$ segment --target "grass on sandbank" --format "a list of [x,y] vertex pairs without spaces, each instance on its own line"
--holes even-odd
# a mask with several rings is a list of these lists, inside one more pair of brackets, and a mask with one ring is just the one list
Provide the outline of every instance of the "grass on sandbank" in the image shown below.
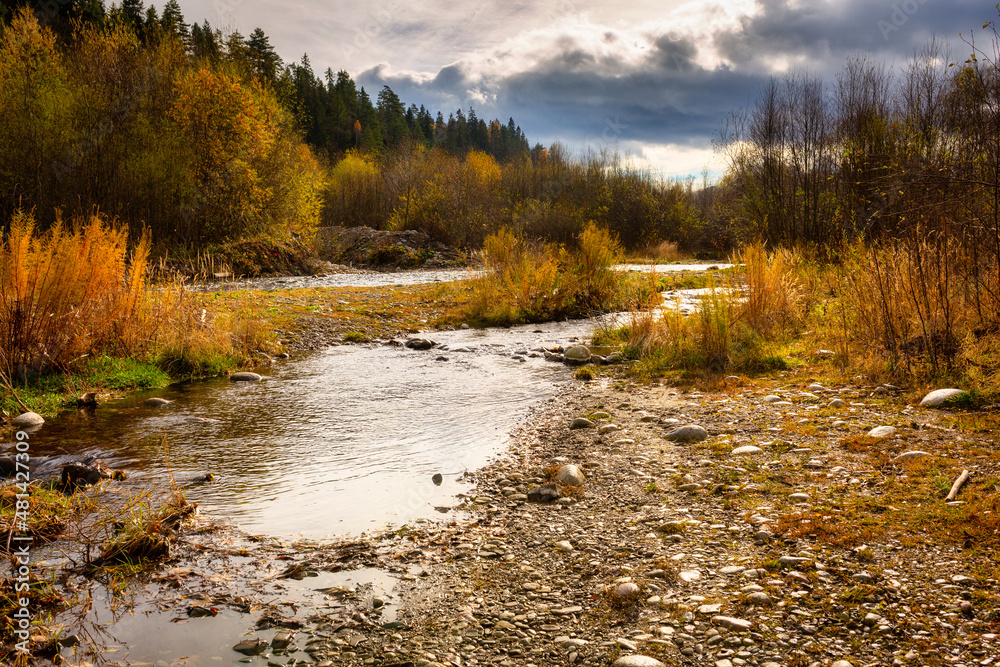
[[146,283],[149,235],[130,245],[127,231],[98,213],[66,223],[60,221],[44,232],[37,231],[31,214],[18,213],[0,242],[0,383],[4,390],[0,400],[0,411],[12,415],[28,409],[48,415],[73,402],[84,393],[134,390],[164,385],[171,380],[214,375],[251,362],[255,351],[273,347],[273,335],[244,307],[221,312],[207,310],[182,287],[152,290]]

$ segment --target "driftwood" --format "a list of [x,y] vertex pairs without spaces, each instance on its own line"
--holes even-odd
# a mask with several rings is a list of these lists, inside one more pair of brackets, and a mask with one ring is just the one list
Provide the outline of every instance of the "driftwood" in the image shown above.
[[952,486],[950,491],[945,500],[947,503],[955,500],[961,488],[966,482],[970,475],[969,470],[963,470],[961,474],[955,481]]

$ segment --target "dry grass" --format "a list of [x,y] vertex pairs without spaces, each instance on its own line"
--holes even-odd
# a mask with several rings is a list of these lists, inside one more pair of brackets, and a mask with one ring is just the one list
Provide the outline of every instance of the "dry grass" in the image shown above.
[[483,274],[472,280],[472,293],[466,306],[466,315],[470,321],[487,325],[507,325],[584,316],[610,309],[621,297],[621,279],[611,267],[621,261],[621,251],[617,242],[605,231],[590,223],[580,236],[578,249],[572,253],[561,247],[528,242],[505,228],[486,239],[482,255]]
[[148,563],[162,559],[169,554],[169,534],[186,518],[195,513],[197,506],[187,501],[182,492],[175,490],[163,505],[154,508],[144,499],[134,499],[127,504],[124,517],[114,523],[115,535],[105,543],[99,556],[88,564],[90,568],[118,566],[122,565],[133,568],[140,568]]
[[59,220],[45,233],[36,235],[31,214],[17,213],[0,248],[0,360],[9,377],[40,369],[64,370],[81,357],[91,354],[133,355],[147,349],[149,342],[146,329],[147,317],[144,295],[149,238],[146,234],[130,252],[127,231],[96,214],[68,225]]
[[732,259],[741,268],[720,285],[709,280],[709,292],[703,296],[697,313],[687,315],[670,306],[657,311],[635,310],[622,333],[628,355],[640,359],[638,374],[654,376],[672,371],[705,371],[717,375],[727,371],[756,372],[786,368],[785,361],[775,353],[778,344],[795,333],[801,325],[803,319],[797,279],[789,275],[789,267],[796,265],[796,256],[786,250],[768,254],[760,244],[745,248]]

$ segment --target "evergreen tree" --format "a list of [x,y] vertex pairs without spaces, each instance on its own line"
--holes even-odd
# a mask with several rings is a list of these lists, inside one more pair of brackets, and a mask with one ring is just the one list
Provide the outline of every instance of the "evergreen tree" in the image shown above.
[[274,84],[282,64],[281,58],[276,53],[265,33],[258,26],[251,34],[247,42],[248,55],[255,75],[267,82]]

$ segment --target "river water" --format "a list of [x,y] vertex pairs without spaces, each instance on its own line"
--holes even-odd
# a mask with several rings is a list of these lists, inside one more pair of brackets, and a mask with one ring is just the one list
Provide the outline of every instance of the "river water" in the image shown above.
[[[128,472],[129,481],[111,483],[127,488],[166,487],[172,478],[209,518],[230,520],[247,532],[285,538],[323,538],[348,535],[418,520],[454,516],[455,497],[469,488],[461,477],[502,453],[514,429],[543,401],[555,398],[571,379],[571,369],[545,360],[535,349],[569,344],[590,337],[598,321],[583,320],[491,330],[462,330],[425,334],[439,345],[423,352],[389,345],[347,345],[296,355],[265,370],[261,383],[234,383],[224,379],[186,383],[104,404],[94,412],[69,412],[49,422],[31,437],[33,457],[49,454],[92,455]],[[70,628],[104,628],[106,645],[116,647],[115,658],[135,662],[184,664],[171,659],[195,652],[214,661],[234,662],[232,647],[251,620],[232,610],[180,626],[158,611],[157,601],[137,592],[134,614],[113,613],[108,591],[94,589],[92,609]],[[455,278],[441,272],[411,272],[407,274],[374,274],[386,285]],[[255,281],[253,288],[323,286],[324,277]],[[371,274],[343,274],[341,286],[373,286]],[[156,409],[143,404],[152,395],[174,401]],[[375,574],[375,583],[391,590],[383,575]],[[213,482],[196,482],[208,472],[216,476]],[[444,478],[439,486],[431,480],[436,473]]]

